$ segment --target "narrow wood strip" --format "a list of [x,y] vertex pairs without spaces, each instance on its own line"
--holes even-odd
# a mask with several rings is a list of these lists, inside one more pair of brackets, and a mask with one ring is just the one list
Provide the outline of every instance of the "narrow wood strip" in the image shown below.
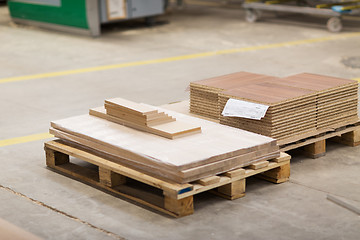
[[202,185],[206,186],[211,184],[218,183],[220,181],[220,177],[218,176],[212,176],[210,177],[204,178],[197,181],[196,182]]
[[262,168],[267,167],[269,165],[269,161],[260,161],[262,162],[255,163],[248,166],[248,168],[256,170]]

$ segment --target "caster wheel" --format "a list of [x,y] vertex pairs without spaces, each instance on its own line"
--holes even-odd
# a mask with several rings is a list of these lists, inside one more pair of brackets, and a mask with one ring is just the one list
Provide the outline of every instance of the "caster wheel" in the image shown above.
[[342,25],[341,19],[338,17],[334,17],[330,18],[327,22],[327,27],[330,32],[339,32],[341,31],[343,26]]
[[260,17],[261,13],[262,12],[252,9],[246,9],[245,16],[245,20],[250,23],[256,22]]

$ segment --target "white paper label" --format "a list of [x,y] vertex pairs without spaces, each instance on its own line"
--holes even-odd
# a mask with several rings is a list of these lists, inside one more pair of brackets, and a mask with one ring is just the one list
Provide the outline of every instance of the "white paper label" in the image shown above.
[[110,20],[113,19],[125,18],[126,16],[126,2],[123,0],[108,0],[108,16]]
[[234,117],[240,117],[259,120],[265,116],[267,110],[268,110],[269,106],[266,105],[249,102],[235,99],[229,99],[226,104],[222,113],[223,116]]

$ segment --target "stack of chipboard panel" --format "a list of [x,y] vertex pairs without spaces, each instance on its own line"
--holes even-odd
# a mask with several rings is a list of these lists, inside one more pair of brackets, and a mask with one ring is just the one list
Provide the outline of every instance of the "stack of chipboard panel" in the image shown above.
[[[219,119],[220,123],[272,137],[285,143],[290,143],[296,138],[303,136],[317,135],[321,131],[325,131],[355,123],[358,121],[358,85],[357,81],[331,77],[307,73],[298,74],[285,78],[278,78],[241,72],[195,82],[190,84],[190,112],[204,116],[210,116],[214,119]],[[261,120],[256,120],[240,117],[236,117],[222,116],[222,112],[226,103],[230,98],[242,100],[249,102],[258,103],[269,106],[267,113]],[[211,92],[212,99],[210,102],[207,92]],[[201,94],[204,98],[198,98]],[[216,104],[216,98],[219,104]]]
[[235,73],[213,78],[192,82],[190,84],[190,112],[204,116],[212,119],[219,120],[220,113],[219,102],[219,94],[225,90],[229,90],[237,87],[240,85],[244,85],[257,82],[268,81],[271,77],[264,75],[245,72],[238,72]]
[[242,87],[222,92],[219,96],[220,107],[222,110],[229,99],[236,99],[265,105],[269,107],[265,115],[261,120],[257,120],[239,117],[229,117],[220,115],[220,123],[234,127],[239,128],[272,137],[278,140],[284,139],[296,134],[312,131],[316,130],[316,92],[311,90],[303,89],[277,84],[273,81],[247,85]]
[[302,73],[285,78],[279,83],[290,86],[317,91],[317,129],[332,128],[338,126],[343,126],[358,120],[357,110],[358,100],[358,82],[353,80],[332,77],[307,73]]
[[178,183],[186,183],[241,167],[247,166],[257,162],[276,158],[280,156],[279,148],[275,139],[239,129],[229,127],[205,120],[158,108],[152,107],[156,111],[168,113],[179,121],[191,125],[201,126],[202,132],[174,139],[170,139],[143,131],[99,117],[91,115],[84,115],[51,122],[50,133],[76,147],[105,158],[109,160],[126,166],[159,178]]

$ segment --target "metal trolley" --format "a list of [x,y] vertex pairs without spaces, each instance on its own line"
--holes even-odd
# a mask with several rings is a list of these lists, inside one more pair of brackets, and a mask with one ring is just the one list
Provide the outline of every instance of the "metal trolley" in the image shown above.
[[327,27],[329,31],[334,32],[340,32],[343,26],[342,23],[342,19],[341,19],[343,15],[358,15],[360,12],[360,0],[351,0],[353,1],[339,0],[330,2],[328,1],[313,1],[313,2],[305,0],[248,0],[243,3],[243,6],[246,11],[245,17],[246,21],[250,22],[254,22],[258,20],[261,15],[261,11],[271,11],[280,12],[297,13],[315,15],[320,15],[329,17],[327,23]]

